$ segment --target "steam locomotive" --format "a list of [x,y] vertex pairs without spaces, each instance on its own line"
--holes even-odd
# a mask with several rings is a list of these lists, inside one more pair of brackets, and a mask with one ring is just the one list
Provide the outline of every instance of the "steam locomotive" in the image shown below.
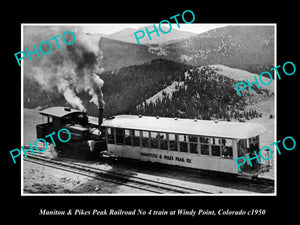
[[[57,143],[56,150],[58,153],[81,157],[86,158],[95,158],[99,157],[101,152],[105,151],[107,148],[104,129],[100,126],[102,122],[103,110],[101,107],[99,110],[99,114],[98,118],[92,117],[87,116],[87,113],[79,110],[68,108],[70,107],[50,107],[52,108],[45,109],[39,112],[43,117],[43,123],[36,126],[37,138],[45,138],[45,136],[53,132],[56,132],[61,129],[64,128],[68,129],[71,134],[71,140],[67,143],[63,143],[53,140]],[[62,132],[62,138],[66,138],[64,136],[69,134]],[[49,136],[46,140],[47,142],[52,143]],[[46,122],[44,121],[46,116]]]

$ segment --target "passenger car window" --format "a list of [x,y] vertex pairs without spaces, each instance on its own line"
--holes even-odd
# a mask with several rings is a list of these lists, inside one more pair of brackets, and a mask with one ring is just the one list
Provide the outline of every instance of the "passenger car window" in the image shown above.
[[196,136],[191,136],[190,134],[189,139],[190,149],[190,153],[198,154],[198,137]]

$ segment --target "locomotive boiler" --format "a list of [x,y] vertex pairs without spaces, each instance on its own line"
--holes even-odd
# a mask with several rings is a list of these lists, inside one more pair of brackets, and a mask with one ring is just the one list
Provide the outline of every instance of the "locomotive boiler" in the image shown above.
[[[67,107],[52,107],[43,110],[39,112],[43,117],[43,123],[36,126],[37,138],[43,138],[52,132],[56,132],[63,128],[68,129],[71,134],[71,140],[67,143],[54,142],[58,144],[55,147],[57,152],[61,154],[71,156],[83,158],[95,158],[99,157],[101,152],[107,149],[105,138],[105,132],[101,127],[103,112],[102,108],[97,109],[99,113],[98,118],[92,117],[88,117],[86,112],[85,112]],[[51,143],[50,137],[46,138],[47,142]],[[62,137],[69,134],[62,132]]]

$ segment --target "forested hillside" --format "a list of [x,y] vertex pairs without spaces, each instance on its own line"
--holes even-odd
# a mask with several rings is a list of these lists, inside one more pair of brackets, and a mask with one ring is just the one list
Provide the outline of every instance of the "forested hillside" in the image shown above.
[[[255,85],[251,87],[256,91],[250,93],[248,89],[243,90],[242,97],[238,96],[234,85],[237,81],[222,75],[218,73],[218,69],[211,66],[193,67],[185,64],[163,59],[156,59],[144,64],[131,66],[112,71],[104,72],[100,76],[104,81],[103,91],[105,104],[104,116],[110,116],[118,114],[140,114],[145,115],[190,118],[208,119],[212,119],[216,118],[226,120],[243,118],[248,119],[260,116],[260,113],[251,109],[245,110],[245,106],[250,105],[256,99],[258,95],[266,98],[272,94],[269,90],[257,89]],[[41,89],[38,84],[31,80],[25,79],[24,91],[25,89],[24,103],[26,108],[33,108],[38,106],[47,107],[58,105],[68,105],[60,92],[46,92]],[[86,93],[77,93],[90,115],[97,116],[97,109],[95,105],[90,102],[90,96]],[[170,85],[175,86],[175,90],[171,93],[166,93],[162,92],[162,97],[151,101],[147,100]]]
[[105,115],[108,115],[124,113],[133,113],[137,105],[149,98],[162,89],[169,85],[174,81],[180,79],[183,73],[191,67],[181,63],[174,62],[169,60],[157,59],[145,64],[126,67],[124,67],[119,70],[102,73],[101,76],[105,83],[103,88],[104,98],[106,104],[105,111]]
[[[152,96],[157,92],[169,85],[174,81],[180,79],[183,73],[191,67],[185,64],[167,60],[157,59],[144,64],[125,67],[118,70],[105,72],[99,75],[104,82],[103,90],[105,105],[104,116],[109,116],[124,113],[132,113],[134,110],[136,105],[148,98]],[[26,78],[25,75],[24,84],[24,105],[26,108],[47,107],[58,105],[67,105],[63,95],[53,89],[51,92],[44,91],[37,82]],[[83,103],[89,114],[96,116],[97,114],[97,109],[95,105],[90,102],[90,96],[86,93],[76,93]]]
[[189,70],[185,74],[181,74],[178,81],[175,86],[175,90],[171,93],[163,92],[161,96],[151,101],[145,101],[136,107],[135,114],[139,114],[153,116],[178,117],[184,118],[213,119],[227,120],[236,119],[242,120],[262,116],[260,112],[252,109],[245,110],[245,106],[252,104],[259,94],[260,96],[267,98],[273,94],[267,90],[255,88],[255,92],[251,93],[246,88],[243,92],[242,98],[238,96],[234,85],[237,81],[221,75],[217,73],[217,69],[209,66],[203,66],[198,68],[193,68]]

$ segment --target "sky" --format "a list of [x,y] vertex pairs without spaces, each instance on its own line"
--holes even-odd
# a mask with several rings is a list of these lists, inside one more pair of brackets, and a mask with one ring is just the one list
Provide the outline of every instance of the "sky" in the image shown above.
[[[111,23],[113,24],[97,24],[99,25],[91,24],[82,24],[82,27],[85,32],[94,33],[100,33],[109,35],[115,32],[117,32],[126,28],[130,28],[137,29],[144,26],[153,25],[153,24],[133,24],[129,23],[125,24],[115,24]],[[221,27],[227,26],[229,24],[201,24],[193,23],[191,24],[179,23],[180,27],[179,29],[176,23],[172,24],[172,28],[175,28],[182,31],[186,31],[198,34],[205,32],[209,30]],[[165,24],[162,25],[167,26],[169,25],[164,23]],[[158,28],[158,24],[154,24],[156,25]]]

